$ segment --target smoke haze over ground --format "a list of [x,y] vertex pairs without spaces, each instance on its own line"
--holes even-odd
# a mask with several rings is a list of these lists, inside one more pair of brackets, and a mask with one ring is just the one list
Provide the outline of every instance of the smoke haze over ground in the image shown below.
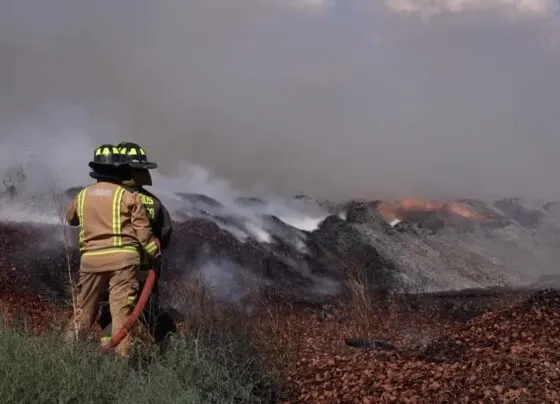
[[508,196],[560,198],[559,170],[560,50],[556,3],[536,0],[438,1],[388,0],[299,1],[249,0],[160,1],[136,0],[0,0],[0,136],[4,164],[33,153],[45,166],[54,167],[52,177],[68,176],[72,181],[87,180],[87,162],[96,143],[129,140],[141,142],[164,173],[175,174],[182,163],[198,164],[239,186],[259,186],[282,194],[308,193],[327,198],[356,197],[396,197],[405,195],[491,197]]

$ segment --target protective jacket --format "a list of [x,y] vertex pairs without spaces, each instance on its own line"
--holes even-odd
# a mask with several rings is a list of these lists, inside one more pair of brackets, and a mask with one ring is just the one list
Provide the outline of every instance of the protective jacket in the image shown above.
[[144,205],[154,234],[159,240],[161,249],[165,250],[169,244],[172,232],[172,223],[170,215],[168,211],[157,197],[142,187],[135,188],[127,188],[128,190],[139,192],[141,200]]
[[[155,237],[157,237],[160,243],[160,247],[162,251],[168,247],[172,233],[172,223],[170,215],[168,211],[157,197],[145,189],[144,187],[136,185],[134,180],[130,181],[123,181],[122,186],[131,192],[136,192],[140,195],[140,199],[145,207],[147,215],[149,219],[152,231]],[[153,266],[153,263],[150,256],[143,254],[141,258],[142,263],[141,270],[145,271]],[[160,268],[154,268],[158,273],[158,279],[160,274]]]
[[143,203],[140,194],[131,192],[118,184],[110,182],[100,181],[81,190],[71,202],[66,213],[66,218],[69,224],[75,226],[80,226],[79,242],[81,255],[81,270],[85,272],[98,272],[118,270],[129,265],[138,265],[140,258],[140,254],[144,253],[151,257],[160,256],[160,249],[157,241],[151,230],[150,222]]

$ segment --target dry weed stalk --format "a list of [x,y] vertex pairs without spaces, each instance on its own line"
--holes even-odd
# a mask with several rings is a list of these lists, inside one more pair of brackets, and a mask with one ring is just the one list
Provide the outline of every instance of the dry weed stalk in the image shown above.
[[368,290],[365,271],[361,274],[357,273],[350,276],[348,281],[351,294],[351,298],[352,310],[355,316],[355,326],[359,336],[363,338],[372,338],[372,333],[374,302]]
[[67,272],[69,284],[71,292],[72,305],[73,311],[74,334],[76,341],[79,337],[78,333],[77,310],[77,299],[75,291],[75,283],[72,276],[72,272],[70,254],[69,244],[68,237],[68,225],[66,219],[64,201],[60,197],[59,210],[59,216],[63,230],[64,236],[64,241],[65,251],[67,266]]
[[273,305],[270,300],[258,299],[261,295],[259,290],[252,291],[255,305],[265,310],[258,309],[251,314],[232,304],[218,301],[212,295],[208,284],[201,278],[194,277],[186,281],[174,281],[167,286],[171,295],[180,299],[174,303],[183,312],[184,316],[182,323],[183,332],[190,335],[195,341],[210,343],[216,345],[225,352],[228,346],[235,345],[243,345],[247,351],[258,356],[257,361],[262,364],[267,376],[275,380],[283,379],[287,374],[285,369],[293,368],[293,364],[298,360],[302,344],[303,329],[305,325],[298,314],[291,310]]
[[359,338],[373,338],[373,320],[375,316],[374,311],[376,307],[375,298],[369,287],[369,281],[366,269],[362,266],[351,261],[340,264],[347,276],[347,284],[350,295],[350,307],[353,314],[353,322],[352,327]]
[[183,322],[184,332],[189,333],[195,333],[194,338],[198,340],[205,338],[211,338],[219,332],[218,328],[227,326],[236,321],[236,318],[231,319],[225,307],[219,306],[210,293],[207,285],[201,278],[194,278],[187,281],[175,281],[168,286],[171,295],[179,299],[176,302],[184,316]]
[[354,314],[355,323],[354,328],[360,338],[371,339],[378,338],[380,332],[384,338],[386,333],[399,334],[409,328],[409,324],[411,317],[407,309],[406,296],[395,293],[391,293],[382,297],[377,295],[370,289],[370,285],[366,271],[362,268],[358,267],[353,267],[354,269],[348,272],[348,284],[351,296],[351,307]]
[[366,266],[356,262],[349,257],[344,261],[340,260],[338,265],[347,276],[346,285],[349,293],[351,320],[350,326],[356,337],[367,339],[375,339],[380,336],[375,334],[383,333],[383,338],[388,331],[393,331],[398,328],[401,328],[403,319],[401,315],[402,303],[402,299],[397,295],[398,291],[394,290],[385,292],[381,289],[379,292],[375,292],[375,281],[368,272]]
[[258,299],[260,307],[264,307],[264,309],[255,315],[253,319],[254,324],[253,329],[253,333],[257,350],[261,353],[269,365],[267,370],[272,377],[277,380],[286,376],[288,368],[293,370],[299,358],[303,345],[303,339],[305,335],[304,328],[309,326],[309,324],[304,324],[302,317],[293,307],[279,304],[275,301],[274,297],[262,297]]

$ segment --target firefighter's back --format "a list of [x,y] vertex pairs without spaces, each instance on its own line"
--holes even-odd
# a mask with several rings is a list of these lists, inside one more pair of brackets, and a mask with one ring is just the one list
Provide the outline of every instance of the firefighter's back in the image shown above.
[[77,212],[80,219],[80,248],[82,255],[81,270],[89,272],[96,272],[117,270],[132,265],[138,265],[140,261],[140,244],[136,238],[131,222],[130,201],[133,197],[132,193],[117,184],[110,182],[101,181],[83,189],[77,196]]

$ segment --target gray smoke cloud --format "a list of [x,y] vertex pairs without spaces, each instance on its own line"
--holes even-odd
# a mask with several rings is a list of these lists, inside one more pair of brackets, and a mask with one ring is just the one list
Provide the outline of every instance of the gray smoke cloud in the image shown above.
[[182,162],[198,164],[238,186],[257,186],[283,194],[306,193],[332,199],[349,197],[450,196],[488,197],[505,196],[560,198],[559,124],[560,120],[560,54],[556,3],[543,0],[431,1],[395,0],[379,1],[361,0],[327,1],[221,0],[0,0],[0,131],[3,153],[11,155],[14,147],[36,147],[55,167],[63,165],[70,175],[87,178],[87,162],[94,144],[122,139],[141,142],[165,174],[176,174]]

